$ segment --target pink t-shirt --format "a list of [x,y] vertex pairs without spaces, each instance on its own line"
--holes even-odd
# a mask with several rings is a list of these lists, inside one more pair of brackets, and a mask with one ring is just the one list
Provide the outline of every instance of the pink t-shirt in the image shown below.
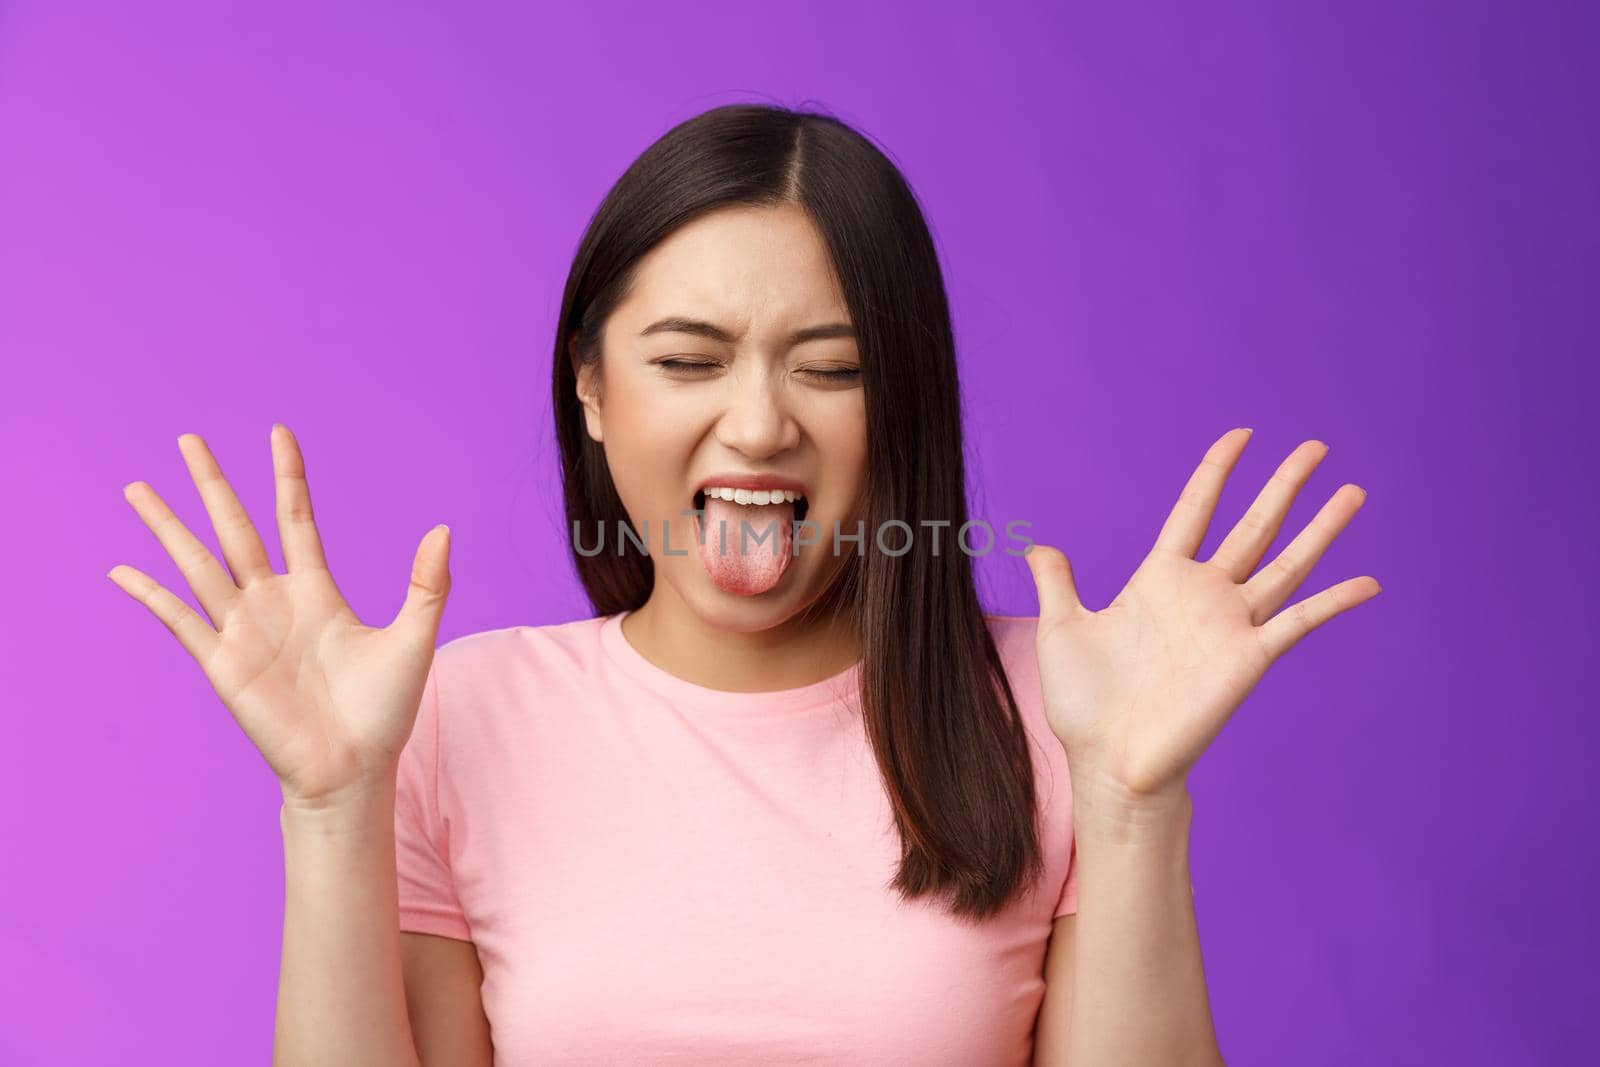
[[949,1065],[1028,1064],[1043,989],[1043,963],[1053,918],[1076,911],[1071,802],[1064,751],[1045,721],[1034,655],[1035,617],[988,616],[1033,745],[1046,872],[996,918],[972,927],[949,916],[938,899],[907,903],[887,886],[899,863],[899,838],[859,715],[858,666],[802,689],[739,694],[692,685],[644,659],[619,629],[624,613],[555,625],[514,627],[458,637],[437,651],[414,730],[400,760],[396,826],[401,929],[474,941],[484,970],[482,994],[498,1064],[815,1063]]

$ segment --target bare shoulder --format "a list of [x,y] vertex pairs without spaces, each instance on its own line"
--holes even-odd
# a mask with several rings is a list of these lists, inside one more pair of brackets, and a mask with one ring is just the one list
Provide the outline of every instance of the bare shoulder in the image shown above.
[[473,942],[435,935],[403,931],[400,936],[407,1010],[421,1067],[492,1067],[493,1055],[490,1028],[481,1000],[482,968]]

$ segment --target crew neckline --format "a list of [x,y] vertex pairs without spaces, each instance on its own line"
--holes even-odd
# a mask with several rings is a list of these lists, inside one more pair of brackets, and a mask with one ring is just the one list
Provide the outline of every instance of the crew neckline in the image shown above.
[[633,611],[625,610],[604,618],[600,628],[601,646],[607,655],[630,676],[660,693],[695,707],[723,712],[754,715],[806,710],[848,699],[859,693],[860,660],[836,674],[814,683],[790,689],[749,692],[721,690],[695,684],[673,674],[649,660],[629,642],[621,628],[622,620]]

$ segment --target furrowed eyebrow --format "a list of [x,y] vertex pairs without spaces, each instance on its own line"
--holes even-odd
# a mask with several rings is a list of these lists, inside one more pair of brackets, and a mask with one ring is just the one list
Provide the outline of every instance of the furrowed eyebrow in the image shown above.
[[[640,337],[660,333],[682,333],[705,337],[725,343],[732,343],[736,338],[729,332],[710,322],[679,316],[670,316],[651,324],[640,332]],[[789,337],[788,342],[791,346],[815,340],[839,338],[855,338],[855,332],[849,324],[833,323],[798,330]]]

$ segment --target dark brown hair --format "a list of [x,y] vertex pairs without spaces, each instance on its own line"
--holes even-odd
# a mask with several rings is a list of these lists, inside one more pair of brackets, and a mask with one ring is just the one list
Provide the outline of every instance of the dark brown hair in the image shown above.
[[[850,612],[862,657],[861,700],[866,730],[889,797],[902,844],[902,863],[891,885],[908,899],[931,893],[950,894],[952,914],[971,920],[987,919],[1042,873],[1034,773],[1022,719],[977,597],[969,555],[923,534],[899,557],[875,551],[872,533],[893,519],[923,531],[922,520],[948,521],[950,534],[967,520],[958,374],[947,298],[935,247],[914,194],[894,164],[863,135],[830,115],[756,104],[715,107],[673,127],[633,162],[601,202],[577,249],[564,292],[555,351],[552,392],[568,530],[613,529],[628,521],[600,446],[588,436],[575,390],[578,367],[600,361],[603,324],[630,289],[637,261],[674,230],[710,211],[731,205],[800,205],[819,229],[849,308],[860,352],[868,434],[864,556],[851,553],[810,613]],[[573,553],[577,574],[598,616],[641,607],[653,589],[653,561],[625,538],[616,552]],[[898,551],[905,539],[885,538]]]

